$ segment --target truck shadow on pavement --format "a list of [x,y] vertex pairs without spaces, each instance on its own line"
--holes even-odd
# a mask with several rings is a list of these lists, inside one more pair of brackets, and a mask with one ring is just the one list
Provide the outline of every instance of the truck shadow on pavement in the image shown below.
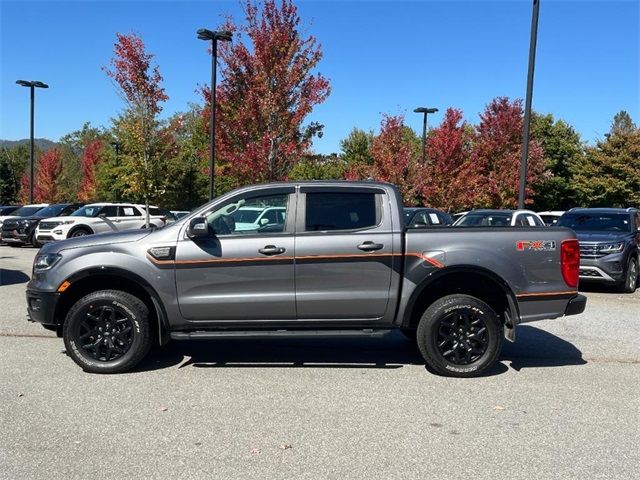
[[13,270],[2,268],[0,268],[0,286],[5,286],[17,284],[27,283],[31,278],[23,272],[19,270]]
[[[424,361],[414,343],[397,332],[385,338],[304,339],[234,340],[174,341],[162,348],[154,351],[138,366],[137,371],[148,371],[178,366],[182,368],[190,367],[201,368],[262,368],[397,369],[407,365],[424,365]],[[517,342],[513,344],[505,341],[500,362],[485,375],[490,376],[508,372],[508,366],[517,371],[526,368],[551,367],[586,364],[581,352],[575,346],[548,332],[529,326],[519,326],[517,333]]]

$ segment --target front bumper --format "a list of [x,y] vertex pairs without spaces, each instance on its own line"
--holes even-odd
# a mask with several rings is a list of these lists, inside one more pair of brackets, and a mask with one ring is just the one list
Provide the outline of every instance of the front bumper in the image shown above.
[[569,301],[565,310],[565,316],[578,314],[583,313],[586,307],[587,299],[584,295],[578,294]]
[[580,258],[579,277],[581,281],[587,281],[609,283],[614,283],[624,281],[624,269],[626,265],[624,253],[617,253],[608,255],[598,258]]
[[42,292],[28,289],[26,292],[27,308],[27,316],[29,321],[40,323],[44,325],[56,325],[59,323],[55,317],[56,308],[61,294],[57,292]]

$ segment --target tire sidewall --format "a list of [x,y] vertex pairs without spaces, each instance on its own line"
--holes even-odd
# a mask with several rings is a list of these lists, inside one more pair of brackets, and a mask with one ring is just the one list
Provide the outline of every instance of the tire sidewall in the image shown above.
[[[67,352],[77,364],[87,371],[97,373],[117,373],[128,369],[137,363],[149,351],[150,337],[148,317],[148,313],[141,302],[131,301],[131,296],[123,292],[111,291],[103,291],[87,295],[78,301],[70,310],[65,321],[63,329],[63,338]],[[83,317],[90,309],[90,305],[99,306],[110,306],[125,312],[133,325],[133,341],[127,352],[119,358],[107,362],[94,359],[78,345],[76,338]]]
[[[428,366],[432,367],[436,372],[445,375],[466,377],[477,376],[489,368],[496,362],[502,346],[503,328],[496,314],[490,306],[476,298],[466,295],[451,295],[438,300],[425,311],[418,327],[418,344]],[[485,351],[479,359],[467,365],[459,365],[450,362],[443,357],[437,343],[438,330],[442,319],[454,312],[469,312],[481,317],[487,330],[489,342]]]
[[[629,260],[627,264],[627,268],[625,272],[624,282],[622,287],[625,293],[634,293],[638,285],[638,263],[637,259],[632,256]],[[635,283],[632,285],[629,283],[631,270],[633,265],[635,265],[636,278],[634,279]]]

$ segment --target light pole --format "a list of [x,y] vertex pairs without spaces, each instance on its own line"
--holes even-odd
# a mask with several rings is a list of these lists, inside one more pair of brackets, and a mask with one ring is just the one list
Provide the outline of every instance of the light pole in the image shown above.
[[[117,141],[113,141],[115,142],[111,142],[111,144],[114,148],[115,152],[115,163],[117,175],[119,173],[117,169],[118,169],[119,165],[119,156],[121,143]],[[115,202],[118,203],[119,201],[119,190],[117,187],[115,190]]]
[[34,114],[35,92],[35,88],[49,88],[48,85],[40,81],[33,81],[17,80],[16,83],[21,86],[30,88],[30,182],[29,201],[32,205],[34,201],[34,148]]
[[533,0],[533,6],[530,43],[527,83],[525,106],[523,131],[522,140],[522,152],[520,174],[520,179],[518,205],[518,209],[524,209],[528,156],[530,121],[531,117],[532,95],[537,37],[537,33],[539,12],[539,6],[540,0]]
[[232,32],[228,31],[213,31],[206,29],[199,29],[197,32],[197,37],[202,40],[211,41],[212,45],[211,89],[211,108],[210,131],[210,158],[209,167],[210,171],[209,184],[209,200],[212,200],[214,196],[214,182],[215,174],[214,170],[215,160],[215,132],[216,110],[216,76],[217,54],[217,41],[232,41]]
[[427,122],[427,118],[428,114],[432,114],[438,112],[437,108],[419,107],[413,110],[416,113],[424,113],[423,120],[422,145],[422,163],[425,164],[426,162],[426,140]]

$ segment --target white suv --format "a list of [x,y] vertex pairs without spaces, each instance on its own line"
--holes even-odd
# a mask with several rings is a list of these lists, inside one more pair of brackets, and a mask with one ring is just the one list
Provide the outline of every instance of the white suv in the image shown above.
[[[145,205],[117,203],[96,203],[84,206],[69,216],[65,216],[43,219],[38,226],[35,233],[36,240],[40,243],[44,243],[98,233],[112,232],[133,229],[143,228],[146,221]],[[165,225],[165,217],[158,215],[150,215],[150,223],[157,228]]]

